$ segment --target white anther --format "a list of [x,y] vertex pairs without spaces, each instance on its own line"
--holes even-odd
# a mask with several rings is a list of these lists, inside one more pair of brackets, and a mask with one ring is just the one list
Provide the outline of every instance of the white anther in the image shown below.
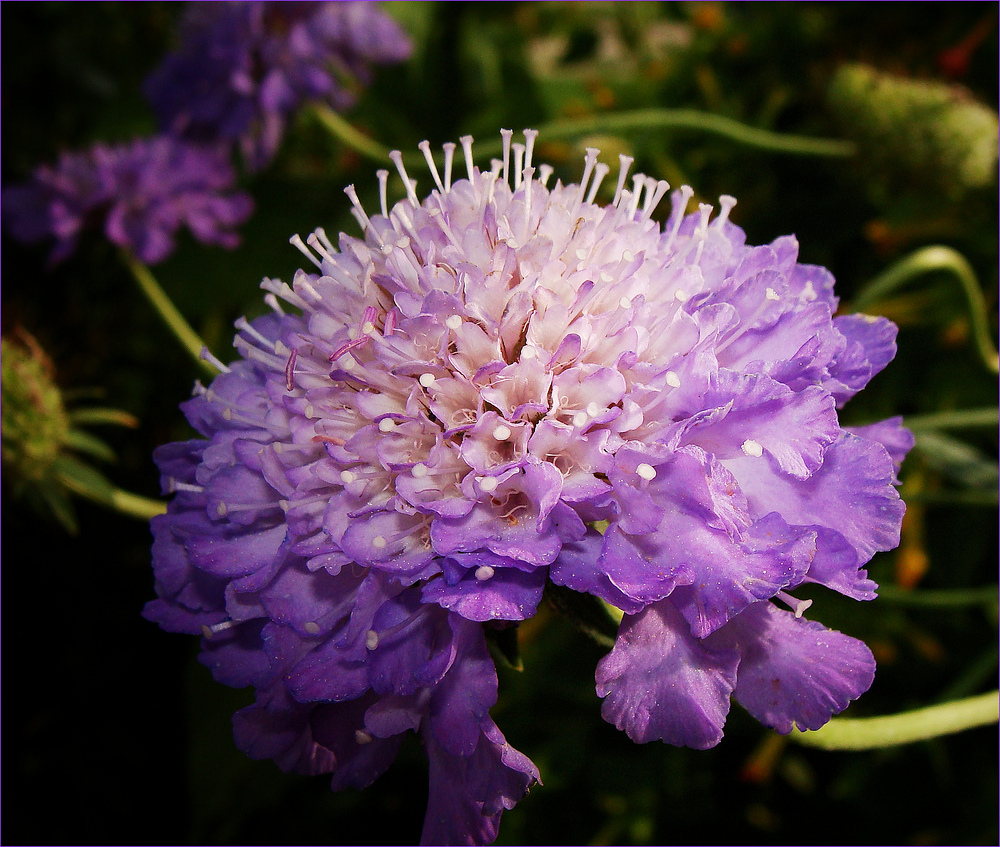
[[303,413],[306,418],[314,418],[315,409],[313,405],[309,403],[306,403],[303,409]]
[[498,441],[505,441],[511,437],[512,433],[511,429],[505,425],[501,424],[494,428],[491,436]]
[[590,416],[584,411],[578,411],[573,415],[572,422],[573,426],[580,428],[586,425],[590,421]]
[[586,413],[591,417],[595,417],[602,412],[602,407],[597,403],[592,401],[587,405],[586,409]]
[[626,296],[622,296],[619,301],[619,306],[623,309],[627,309],[631,307],[632,303],[631,299]]
[[773,288],[768,287],[765,292],[766,299],[776,301],[780,299],[779,295],[775,291]]
[[447,327],[452,330],[458,330],[462,325],[463,321],[460,315],[455,314],[448,317],[445,323]]
[[217,515],[221,517],[226,515],[228,510],[226,504],[223,502],[219,502],[216,508]]
[[480,477],[478,481],[481,490],[487,493],[494,491],[498,486],[498,480],[494,477]]
[[374,537],[372,541],[372,546],[377,549],[382,549],[386,548],[387,544],[387,540],[383,536],[379,535]]
[[493,577],[496,571],[491,566],[483,565],[476,569],[475,574],[475,578],[480,581],[484,581]]
[[375,325],[370,321],[365,321],[362,325],[361,330],[362,334],[366,335],[370,335],[374,333],[376,329]]
[[357,366],[357,362],[349,352],[342,357],[342,361],[340,367],[344,370],[348,371],[353,369]]
[[425,388],[429,388],[433,386],[436,380],[436,378],[433,374],[429,373],[423,373],[419,378],[419,384]]
[[308,634],[315,635],[319,633],[321,629],[319,624],[314,621],[307,621],[303,626],[303,628]]
[[589,255],[588,251],[581,248],[575,251],[575,255],[577,259],[582,261],[587,259]]
[[647,463],[640,463],[636,468],[636,473],[644,480],[650,481],[656,477],[656,471],[652,466]]
[[359,729],[355,731],[355,739],[357,744],[363,746],[369,744],[374,738],[368,733]]
[[634,254],[629,250],[625,250],[622,255],[622,258],[626,263],[631,262],[635,259]]
[[679,289],[674,293],[674,299],[677,301],[682,303],[687,301],[689,299],[689,295],[683,290]]
[[355,482],[358,478],[356,474],[349,470],[343,470],[340,474],[340,478],[343,483],[348,484]]
[[673,371],[668,371],[665,376],[666,382],[670,387],[676,388],[681,385],[681,381],[678,375]]
[[526,345],[522,348],[521,355],[522,360],[529,360],[534,358],[538,355],[538,351],[534,346]]
[[747,439],[749,440],[744,441],[741,447],[742,451],[748,456],[753,457],[761,457],[763,454],[763,448],[761,444],[753,440]]
[[383,433],[389,433],[396,429],[396,422],[389,418],[384,418],[379,422],[378,427],[379,431]]

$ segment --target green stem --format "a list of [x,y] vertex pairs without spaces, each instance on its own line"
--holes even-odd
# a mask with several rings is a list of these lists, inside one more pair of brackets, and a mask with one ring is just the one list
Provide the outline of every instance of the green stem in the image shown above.
[[997,604],[1000,587],[995,585],[966,589],[907,590],[897,586],[883,585],[878,590],[879,599],[893,604],[906,606],[943,607],[966,606],[984,604]]
[[[312,109],[313,113],[322,125],[334,136],[347,146],[359,153],[379,163],[391,163],[389,156],[389,148],[366,136],[358,130],[338,113],[327,106],[320,104],[313,104]],[[412,159],[412,155],[404,155],[404,160]]]
[[852,310],[861,311],[923,274],[935,271],[951,272],[960,285],[968,302],[974,342],[981,359],[993,373],[1000,373],[1000,357],[991,336],[985,300],[973,268],[961,253],[940,244],[918,250],[889,267],[865,286],[850,305]]
[[910,416],[904,419],[905,426],[914,431],[934,429],[941,429],[983,427],[996,427],[1000,422],[1000,408],[994,407],[987,408],[956,410]]
[[[747,146],[779,153],[840,158],[848,158],[856,153],[854,142],[832,139],[823,139],[779,133],[746,125],[725,116],[692,109],[653,108],[649,109],[600,114],[576,119],[558,119],[538,127],[540,140],[609,133],[621,133],[646,129],[690,129],[721,136]],[[482,155],[493,155],[503,150],[500,142],[485,144],[485,152],[480,148]]]
[[217,371],[202,357],[202,350],[207,349],[205,344],[179,311],[159,284],[147,266],[126,250],[122,250],[121,255],[124,262],[129,269],[141,290],[169,330],[196,362],[205,372],[214,377]]
[[[843,158],[853,156],[857,150],[853,142],[834,139],[824,139],[778,133],[746,125],[727,117],[691,109],[665,109],[661,108],[609,113],[575,119],[559,119],[538,126],[539,138],[549,140],[607,133],[620,133],[648,129],[691,129],[718,135],[747,146],[778,153]],[[341,116],[326,106],[313,106],[314,114],[333,135],[360,154],[381,163],[389,162],[389,149],[360,132]],[[482,160],[502,153],[502,141],[490,140],[476,144],[476,154]],[[406,164],[423,162],[422,157],[404,153],[403,158]]]
[[790,737],[800,744],[830,750],[861,750],[882,748],[930,739],[997,722],[1000,717],[1000,691],[992,692],[952,702],[888,716],[864,719],[835,718],[818,730],[807,732],[794,730]]

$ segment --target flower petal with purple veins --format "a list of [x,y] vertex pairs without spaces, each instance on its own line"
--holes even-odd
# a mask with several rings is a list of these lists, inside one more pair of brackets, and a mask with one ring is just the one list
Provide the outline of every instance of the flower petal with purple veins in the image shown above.
[[691,635],[688,624],[667,599],[650,605],[636,615],[624,617],[614,649],[599,662],[597,669],[597,694],[604,699],[602,715],[636,742],[643,743],[658,739],[674,745],[706,749],[718,743],[722,736],[731,694],[735,685],[739,654],[733,649],[710,650]]
[[797,725],[800,729],[816,730],[868,689],[874,677],[875,661],[869,648],[862,642],[762,601],[747,608],[723,629],[716,632],[706,641],[712,648],[738,651],[740,656],[735,697],[758,720],[782,733],[788,733]]

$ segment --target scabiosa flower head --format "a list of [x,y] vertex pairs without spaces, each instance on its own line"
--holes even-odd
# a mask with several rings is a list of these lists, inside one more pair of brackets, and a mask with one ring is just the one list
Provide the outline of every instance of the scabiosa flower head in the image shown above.
[[348,79],[361,83],[370,81],[372,64],[400,62],[410,56],[411,44],[399,26],[372,2],[225,2],[190,4],[183,22],[180,45],[147,80],[146,92],[165,130],[198,140],[239,143],[249,168],[261,168],[274,156],[290,115],[306,100],[318,100],[340,110],[354,102]]
[[239,241],[234,229],[253,211],[250,196],[233,190],[235,174],[223,150],[161,136],[112,147],[100,143],[85,151],[62,154],[56,166],[40,166],[29,183],[3,189],[4,222],[15,237],[30,242],[50,237],[57,241],[50,258],[53,263],[66,259],[75,249],[80,233],[89,227],[100,227],[111,242],[131,250],[146,263],[158,263],[174,251],[176,231],[185,224],[202,243],[234,247]]
[[609,167],[588,149],[581,184],[548,186],[553,169],[533,166],[534,131],[514,146],[506,130],[504,158],[485,173],[473,165],[471,137],[462,138],[466,178],[453,180],[455,144],[445,145],[443,175],[422,143],[436,189],[421,201],[398,153],[392,154],[408,197],[389,207],[386,171],[380,171],[381,214],[368,215],[352,186],[347,189],[365,237],[340,236],[336,248],[322,229],[295,243],[317,267],[287,283],[264,279],[272,315],[238,325],[238,359],[184,406],[187,417],[204,438],[161,447],[156,455],[167,490],[177,492],[167,515],[154,519],[154,565],[158,594],[145,613],[169,630],[204,634],[202,659],[225,684],[256,686],[257,703],[235,715],[236,741],[252,756],[274,758],[284,769],[332,773],[333,787],[367,785],[388,766],[404,731],[418,731],[430,756],[430,786],[425,842],[480,842],[495,837],[499,818],[538,778],[530,761],[510,747],[489,716],[498,688],[484,633],[531,617],[548,582],[605,600],[625,613],[616,644],[596,670],[604,716],[635,738],[703,748],[718,743],[732,696],[769,727],[817,727],[869,687],[875,665],[865,644],[801,617],[806,604],[789,592],[813,582],[862,600],[875,595],[862,567],[875,552],[896,545],[903,508],[894,487],[896,467],[911,440],[896,420],[849,432],[838,425],[837,409],[893,357],[895,327],[883,318],[834,317],[833,278],[822,268],[797,263],[793,237],[751,248],[727,216],[735,201],[725,196],[714,222],[707,204],[686,215],[691,188],[677,191],[665,226],[650,217],[669,186],[640,174],[628,181],[629,158],[623,157],[612,204],[594,202]]

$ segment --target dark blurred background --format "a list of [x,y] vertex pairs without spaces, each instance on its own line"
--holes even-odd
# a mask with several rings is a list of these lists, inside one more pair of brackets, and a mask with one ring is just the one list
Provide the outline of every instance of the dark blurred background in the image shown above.
[[[272,762],[251,762],[232,745],[230,714],[251,701],[251,692],[224,689],[195,661],[196,639],[164,633],[139,616],[153,592],[147,526],[79,500],[76,536],[12,497],[5,480],[2,499],[4,844],[412,844],[419,836],[426,795],[426,761],[414,738],[387,774],[365,792],[330,793],[326,781],[282,774]],[[997,103],[997,5],[985,3],[565,3],[385,3],[410,34],[416,49],[408,64],[383,68],[346,118],[386,146],[412,149],[425,137],[435,144],[469,133],[492,141],[498,129],[656,106],[696,108],[780,132],[835,138],[849,134],[830,104],[827,87],[840,64],[860,61],[905,77],[953,83],[995,110]],[[499,843],[997,844],[997,726],[881,751],[845,753],[802,748],[767,731],[734,705],[722,744],[707,752],[633,743],[601,719],[592,674],[602,651],[555,614],[544,610],[523,629],[524,672],[501,670],[500,701],[492,714],[512,744],[534,759],[545,782],[503,818]],[[866,156],[845,160],[774,153],[694,131],[645,130],[539,143],[536,159],[551,161],[565,180],[578,178],[583,146],[602,146],[609,162],[625,149],[646,173],[693,185],[702,200],[729,193],[740,199],[732,217],[757,244],[794,231],[804,261],[829,266],[846,301],[890,263],[925,244],[944,243],[964,253],[977,272],[994,316],[997,290],[997,187],[941,187],[938,174],[866,168]],[[122,488],[157,496],[152,447],[190,435],[176,404],[189,395],[196,371],[149,309],[108,244],[93,234],[66,263],[47,269],[47,246],[22,246],[3,235],[2,331],[29,330],[51,357],[60,386],[130,412],[142,422],[136,429],[101,430],[119,456],[105,471]],[[156,130],[140,85],[174,40],[181,4],[155,3],[4,3],[2,9],[3,185],[25,180],[36,166],[99,140],[122,141]],[[376,197],[375,167],[303,114],[269,169],[242,180],[258,205],[235,252],[203,247],[187,238],[156,275],[213,350],[227,359],[234,318],[264,312],[257,285],[264,275],[290,279],[301,258],[286,238],[319,226],[356,232],[341,186],[355,181],[366,198]],[[854,717],[892,713],[979,692],[996,684],[997,603],[925,606],[886,599],[866,605],[816,593],[815,619],[867,640],[881,663],[873,687],[849,712]],[[901,549],[874,560],[869,571],[878,582],[906,590],[977,588],[997,581],[996,431],[977,429],[956,434],[987,474],[986,497],[968,497],[975,485],[946,463],[915,451],[901,474],[910,506]],[[997,404],[997,382],[974,356],[964,300],[946,276],[937,273],[879,304],[901,327],[898,358],[843,412],[846,423]]]

